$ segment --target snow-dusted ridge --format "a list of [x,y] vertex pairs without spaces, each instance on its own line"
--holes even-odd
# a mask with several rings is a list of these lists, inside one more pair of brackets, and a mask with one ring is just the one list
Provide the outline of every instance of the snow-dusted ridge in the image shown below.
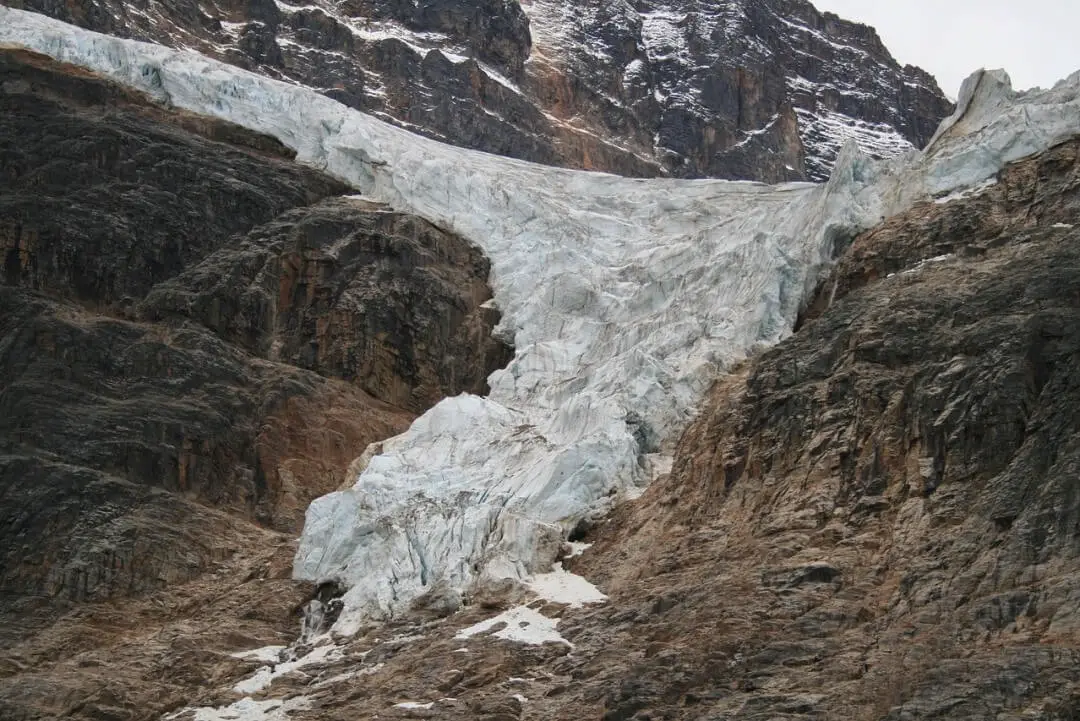
[[300,579],[340,579],[350,586],[336,631],[349,634],[365,619],[398,612],[423,593],[460,594],[486,578],[522,578],[549,570],[570,528],[648,482],[655,454],[663,454],[717,373],[763,344],[775,343],[789,333],[800,304],[832,256],[834,244],[919,200],[979,184],[1007,163],[1080,132],[1080,72],[1052,90],[1015,94],[1003,74],[981,74],[965,83],[959,109],[927,151],[874,163],[848,145],[827,185],[770,186],[716,181],[635,180],[544,167],[446,146],[382,123],[307,89],[267,79],[196,55],[96,34],[30,13],[0,7],[0,42],[23,46],[101,73],[181,108],[222,118],[274,136],[297,151],[299,161],[325,168],[366,195],[455,230],[482,247],[492,262],[492,287],[504,317],[500,330],[515,343],[516,355],[509,367],[492,375],[489,398],[465,395],[445,400],[415,422],[407,433],[385,442],[351,489],[322,497],[310,507],[294,570]]

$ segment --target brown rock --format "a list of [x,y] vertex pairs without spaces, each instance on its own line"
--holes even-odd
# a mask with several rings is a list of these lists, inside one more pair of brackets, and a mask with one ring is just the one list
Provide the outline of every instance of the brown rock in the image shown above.
[[216,121],[173,113],[84,72],[27,53],[7,51],[0,54],[0,246],[5,265],[0,301],[0,654],[0,719],[148,719],[200,698],[230,698],[227,680],[254,667],[227,652],[293,641],[300,624],[299,610],[315,590],[290,579],[293,543],[309,501],[346,483],[348,466],[369,444],[405,430],[411,418],[444,395],[483,388],[484,377],[508,356],[506,346],[490,338],[498,313],[480,307],[489,297],[486,261],[473,246],[422,221],[353,200],[318,202],[346,189],[338,182],[292,163],[289,154],[267,139]]
[[580,609],[543,609],[559,616],[558,630],[572,645],[521,646],[486,635],[456,640],[455,631],[495,615],[498,604],[474,605],[441,621],[421,614],[362,634],[350,646],[370,652],[351,669],[365,672],[362,685],[290,687],[317,701],[317,710],[295,713],[296,720],[394,717],[393,704],[408,699],[433,704],[423,712],[429,718],[660,719],[1067,719],[1080,707],[1080,650],[1077,477],[1080,466],[1080,229],[1080,141],[1071,141],[1004,170],[997,185],[978,197],[918,207],[855,239],[822,286],[822,297],[796,334],[716,384],[700,413],[680,441],[673,471],[591,533],[592,548],[567,563],[611,596],[608,604]]

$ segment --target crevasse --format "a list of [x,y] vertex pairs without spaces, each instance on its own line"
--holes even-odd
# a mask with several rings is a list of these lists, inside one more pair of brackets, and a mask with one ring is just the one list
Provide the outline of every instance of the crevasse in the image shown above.
[[510,366],[491,375],[488,398],[465,395],[444,400],[416,421],[407,432],[382,444],[352,488],[320,498],[310,506],[295,563],[297,578],[342,581],[349,588],[336,632],[352,633],[364,620],[394,614],[431,591],[451,600],[490,579],[521,579],[550,568],[569,529],[647,483],[715,375],[763,345],[779,342],[790,331],[800,306],[841,241],[918,201],[975,185],[994,175],[1006,162],[1031,154],[1080,131],[1080,72],[1051,90],[1014,94],[1004,73],[978,73],[965,83],[958,108],[926,151],[876,163],[848,146],[827,185],[765,185],[716,181],[637,180],[549,168],[443,145],[382,123],[302,87],[281,83],[192,54],[91,33],[35,14],[0,7],[0,42],[23,46],[101,73],[180,108],[222,118],[274,136],[298,152],[298,160],[326,169],[368,197],[423,216],[476,242],[491,259],[494,298],[504,317],[498,331],[514,342],[516,353]]

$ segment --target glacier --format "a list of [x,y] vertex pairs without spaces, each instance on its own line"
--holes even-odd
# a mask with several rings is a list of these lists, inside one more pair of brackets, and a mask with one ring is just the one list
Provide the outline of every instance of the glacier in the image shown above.
[[980,71],[964,82],[958,106],[926,150],[875,162],[848,143],[827,184],[766,185],[720,181],[639,180],[546,167],[450,147],[383,123],[303,87],[269,79],[187,52],[97,34],[31,13],[0,6],[0,43],[27,48],[101,74],[175,107],[224,119],[273,136],[297,152],[297,159],[350,183],[362,196],[426,218],[477,243],[491,260],[494,301],[504,315],[497,331],[516,347],[511,364],[490,376],[490,395],[447,398],[414,422],[409,430],[368,450],[367,464],[352,487],[318,499],[309,507],[294,566],[295,577],[319,582],[336,579],[348,589],[334,633],[351,635],[365,622],[395,615],[427,594],[457,604],[480,584],[507,578],[523,582],[552,569],[570,532],[643,488],[664,469],[675,439],[716,375],[790,333],[800,308],[843,242],[911,204],[978,186],[1007,164],[1080,132],[1080,72],[1051,89],[1015,93],[1004,73]]

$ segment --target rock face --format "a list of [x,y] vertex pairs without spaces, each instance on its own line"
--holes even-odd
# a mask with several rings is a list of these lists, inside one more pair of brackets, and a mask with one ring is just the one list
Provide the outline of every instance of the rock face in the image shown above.
[[[1077,556],[1080,515],[1076,490],[1080,462],[1080,141],[1074,140],[1004,169],[995,184],[976,195],[921,204],[854,240],[821,288],[796,334],[716,384],[702,412],[680,441],[673,470],[584,539],[593,547],[563,563],[601,586],[610,601],[587,609],[543,606],[567,642],[528,647],[491,636],[466,639],[457,633],[515,598],[477,598],[467,611],[439,621],[426,609],[342,644],[336,657],[275,681],[259,699],[305,699],[290,719],[419,718],[460,719],[874,719],[1071,719],[1080,711],[1080,561]],[[207,693],[197,702],[224,703],[239,696]]]
[[[98,673],[132,617],[143,634],[155,629],[183,644],[185,633],[163,631],[181,607],[188,634],[220,635],[211,608],[233,619],[238,637],[270,641],[297,623],[293,612],[311,590],[288,579],[294,539],[309,501],[345,483],[349,465],[369,444],[402,431],[415,415],[445,395],[482,388],[486,375],[509,358],[508,349],[490,336],[499,314],[487,308],[487,262],[476,248],[422,220],[351,198],[326,199],[346,191],[339,182],[295,164],[277,142],[219,121],[164,110],[135,93],[29,52],[3,51],[0,55],[0,249],[5,264],[0,299],[0,638],[7,661],[0,672],[0,716],[7,718],[132,718],[171,702],[168,687],[143,688],[147,666]],[[70,673],[64,658],[81,650],[102,660]],[[169,665],[178,647],[162,640],[150,665]]]
[[[1072,141],[1003,171],[996,185],[977,197],[917,207],[856,239],[822,289],[800,332],[748,367],[744,379],[724,383],[682,440],[672,476],[611,526],[581,568],[613,592],[655,595],[656,606],[624,625],[614,645],[631,644],[642,653],[607,679],[630,679],[601,700],[611,718],[632,718],[638,709],[661,710],[671,718],[1070,718],[1080,707],[1077,667],[1077,485],[1080,291],[1080,142]],[[581,628],[611,627],[597,615]]]
[[383,119],[451,144],[543,163],[636,176],[716,177],[774,181],[826,178],[842,143],[851,138],[874,156],[892,155],[925,143],[951,107],[931,77],[916,67],[899,67],[871,28],[820,13],[804,0],[664,0],[567,3],[544,0],[425,0],[416,4],[376,0],[315,0],[311,3],[258,1],[245,3],[174,0],[146,5],[119,0],[75,4],[44,0],[5,0],[7,5],[36,11],[101,32],[188,48],[273,77],[294,80]]
[[490,297],[487,261],[479,251],[418,217],[392,211],[383,206],[345,198],[286,213],[173,279],[154,288],[140,306],[139,315],[151,320],[191,316],[229,341],[257,355],[352,382],[379,399],[418,414],[442,398],[462,391],[486,393],[486,375],[510,361],[506,346],[490,337],[498,312],[482,306]]

